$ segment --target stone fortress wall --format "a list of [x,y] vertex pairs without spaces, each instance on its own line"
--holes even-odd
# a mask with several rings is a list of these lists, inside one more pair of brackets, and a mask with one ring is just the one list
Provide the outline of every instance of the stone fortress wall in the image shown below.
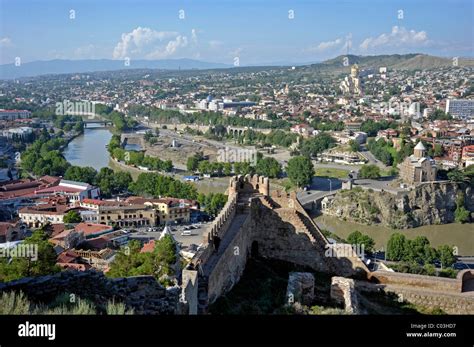
[[368,278],[370,282],[364,281],[356,281],[355,290],[362,292],[370,292],[382,290],[387,293],[393,293],[397,295],[400,300],[417,305],[432,309],[439,308],[449,314],[474,314],[474,270],[464,270],[459,272],[455,279],[421,275],[400,273],[385,271],[377,271],[370,273]]
[[[208,230],[204,244],[183,272],[182,290],[182,301],[186,303],[190,314],[205,313],[208,306],[232,288],[239,280],[244,270],[248,257],[257,255],[263,257],[282,260],[309,267],[317,271],[339,274],[345,276],[365,276],[368,271],[365,265],[351,249],[349,256],[339,256],[341,249],[330,249],[330,245],[315,223],[310,218],[296,198],[296,193],[288,194],[277,191],[271,192],[268,178],[256,175],[236,176],[230,179],[228,201]],[[332,256],[325,256],[328,250],[333,252]]]

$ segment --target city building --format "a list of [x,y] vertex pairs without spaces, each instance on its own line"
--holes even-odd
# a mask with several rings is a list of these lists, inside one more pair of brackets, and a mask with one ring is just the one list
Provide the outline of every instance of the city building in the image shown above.
[[26,110],[10,110],[0,109],[0,120],[10,120],[23,119],[30,118],[31,116],[31,112]]
[[100,189],[87,183],[73,181],[67,180],[62,179],[58,185],[53,186],[42,189],[37,190],[35,194],[46,195],[50,194],[53,195],[61,195],[67,197],[71,203],[79,202],[85,199],[96,199],[100,197]]
[[51,203],[47,203],[45,204],[40,204],[33,206],[29,206],[19,209],[19,216],[22,221],[29,227],[38,228],[43,226],[49,223],[53,224],[64,223],[63,220],[64,216],[70,209],[70,207],[66,205]]
[[190,206],[195,204],[193,201],[189,200],[173,198],[168,198],[150,199],[139,197],[131,197],[127,199],[127,201],[134,204],[142,204],[145,206],[154,208],[156,211],[156,224],[161,225],[169,223],[175,224],[186,223],[190,223]]
[[446,112],[451,114],[454,118],[467,119],[474,119],[474,100],[465,100],[447,99],[446,104]]
[[155,226],[157,222],[157,213],[153,207],[142,204],[132,203],[124,201],[112,201],[92,199],[85,199],[79,203],[79,206],[88,211],[82,211],[81,216],[84,222],[95,224],[115,225],[119,227],[130,227]]
[[434,160],[426,155],[426,149],[421,141],[414,147],[414,154],[406,158],[399,166],[399,175],[402,180],[407,183],[412,184],[431,181],[435,181],[436,177],[437,169]]
[[469,165],[474,165],[474,145],[469,145],[471,146],[464,146],[462,150],[462,154],[461,161],[463,166],[466,167],[471,166]]

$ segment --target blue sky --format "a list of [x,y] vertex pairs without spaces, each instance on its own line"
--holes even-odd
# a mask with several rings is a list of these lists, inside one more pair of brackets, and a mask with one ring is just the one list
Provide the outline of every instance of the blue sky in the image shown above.
[[[55,0],[0,0],[0,64],[12,63],[17,56],[24,62],[39,60],[64,59],[149,59],[188,58],[232,64],[237,56],[241,65],[277,62],[315,62],[346,53],[349,45],[349,53],[366,55],[419,52],[442,56],[473,56],[474,29],[473,20],[474,12],[472,0],[290,0],[154,0]],[[75,11],[75,19],[70,19],[70,10]],[[184,19],[179,18],[180,10],[184,10]]]

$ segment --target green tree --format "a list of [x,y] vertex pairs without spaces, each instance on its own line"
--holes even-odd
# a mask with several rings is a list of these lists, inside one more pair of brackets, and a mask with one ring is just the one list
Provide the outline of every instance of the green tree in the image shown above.
[[363,245],[364,247],[364,251],[366,251],[370,253],[373,252],[374,247],[375,243],[373,239],[371,237],[356,230],[348,235],[347,240],[348,243],[352,245]]
[[80,215],[77,211],[73,210],[70,210],[65,214],[63,219],[64,223],[71,224],[75,223],[79,223],[83,220],[82,219]]
[[328,149],[334,145],[335,141],[329,134],[325,133],[320,134],[316,136],[306,140],[304,140],[300,146],[300,151],[302,155],[310,157],[315,157],[327,149]]
[[465,178],[463,172],[458,169],[452,169],[454,170],[450,170],[447,175],[449,180],[455,182],[459,182],[457,183],[463,182]]
[[354,140],[350,140],[349,142],[349,146],[352,152],[358,152],[360,149],[360,145],[358,141]]
[[392,234],[388,241],[387,246],[387,256],[386,256],[388,260],[399,261],[403,259],[405,257],[407,241],[404,235],[400,233],[395,233],[393,234]]
[[[56,264],[56,253],[52,245],[48,240],[48,235],[41,229],[33,232],[32,236],[26,238],[20,247],[31,245],[31,249],[33,251],[30,257],[13,257],[9,259],[5,257],[0,258],[0,281],[11,281],[25,277],[46,275],[58,272],[60,269]],[[11,250],[9,254],[13,254],[13,250]]]
[[276,159],[267,157],[267,158],[258,159],[256,167],[256,173],[270,178],[276,178],[280,176],[281,172],[281,165]]
[[90,167],[89,167],[70,166],[66,171],[64,177],[65,179],[75,181],[83,182],[87,183],[92,184],[94,183],[96,178],[97,172],[94,168]]
[[106,275],[113,278],[120,277],[125,277],[143,275],[152,275],[163,284],[170,284],[162,279],[163,275],[174,275],[174,266],[177,260],[176,250],[176,246],[171,236],[167,235],[161,239],[155,241],[155,246],[152,252],[141,253],[141,243],[137,240],[132,240],[116,254],[114,261],[110,264],[110,269]]
[[464,195],[465,194],[461,193],[457,195],[456,203],[457,207],[455,211],[455,221],[459,223],[464,223],[469,222],[470,218],[470,213],[464,206]]
[[198,168],[200,160],[199,159],[196,155],[195,155],[188,157],[187,162],[187,170],[193,172],[195,172]]
[[442,245],[438,247],[437,251],[439,255],[439,259],[443,267],[451,267],[456,261],[456,257],[454,254],[453,247],[448,245]]
[[311,183],[312,178],[314,175],[314,169],[313,165],[311,161],[308,157],[304,156],[298,156],[289,160],[286,169],[286,171],[291,182],[298,187],[302,187]]
[[359,173],[358,177],[363,178],[375,179],[380,177],[381,176],[380,169],[378,166],[371,164],[366,164],[361,167]]

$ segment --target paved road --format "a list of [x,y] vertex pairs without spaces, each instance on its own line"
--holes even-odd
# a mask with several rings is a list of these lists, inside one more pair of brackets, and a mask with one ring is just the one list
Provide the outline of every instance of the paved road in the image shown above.
[[303,206],[327,195],[329,195],[338,190],[342,188],[342,180],[335,178],[331,178],[313,177],[311,185],[309,190],[300,192],[297,195],[298,200]]
[[[203,235],[205,231],[207,231],[210,222],[208,223],[203,223],[199,225],[199,228],[190,230],[192,235],[186,236],[181,235],[183,230],[184,226],[172,226],[172,230],[171,232],[174,238],[177,242],[181,243],[183,247],[187,247],[192,244],[200,245],[203,241]],[[153,231],[149,232],[147,228],[137,228],[138,232],[136,232],[129,234],[131,238],[141,240],[145,242],[149,240],[155,239],[159,239],[161,232],[162,228],[160,228],[160,231]]]
[[377,159],[375,157],[366,147],[366,145],[361,145],[361,151],[358,152],[359,154],[369,161],[369,164],[373,164],[378,166],[379,167],[384,170],[387,170],[387,166]]

